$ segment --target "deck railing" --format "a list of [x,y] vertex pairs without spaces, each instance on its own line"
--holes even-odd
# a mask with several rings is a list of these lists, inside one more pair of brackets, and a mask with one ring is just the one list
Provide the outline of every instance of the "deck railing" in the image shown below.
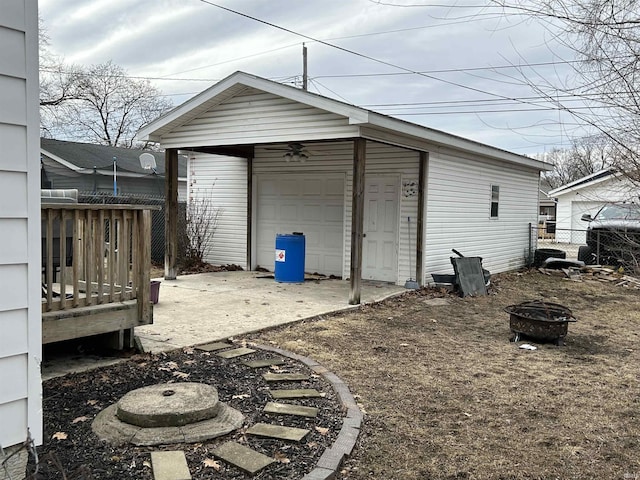
[[150,302],[150,267],[151,207],[134,205],[43,204],[42,204],[42,238],[43,312],[69,311],[71,315],[73,309],[137,300],[138,318],[144,322],[151,322],[152,308]]

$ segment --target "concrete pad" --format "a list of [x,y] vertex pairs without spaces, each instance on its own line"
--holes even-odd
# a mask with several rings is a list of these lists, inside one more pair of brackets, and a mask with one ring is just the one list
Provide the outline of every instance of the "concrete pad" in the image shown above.
[[226,442],[213,451],[213,455],[253,475],[275,461],[274,459],[253,450],[236,442]]
[[298,405],[272,402],[268,402],[265,406],[263,410],[266,413],[282,415],[287,415],[302,416],[312,418],[317,417],[318,412],[318,408]]
[[[154,324],[134,328],[146,352],[158,352],[215,341],[331,312],[356,308],[348,304],[349,292],[349,282],[344,280],[326,280],[308,281],[301,284],[279,283],[272,279],[258,278],[266,275],[262,272],[219,272],[180,276],[175,280],[162,280],[159,304],[154,305]],[[371,303],[407,291],[401,286],[386,283],[362,281],[362,303]]]
[[251,368],[259,368],[271,366],[276,366],[285,364],[284,360],[277,358],[271,358],[267,359],[248,361],[242,361],[241,363]]
[[269,390],[274,399],[300,398],[316,398],[321,397],[321,393],[314,389],[284,389],[280,390]]
[[303,429],[263,423],[258,423],[246,430],[247,434],[290,441],[300,442],[310,431],[306,429]]
[[151,459],[153,468],[154,480],[191,480],[191,475],[186,460],[185,456],[183,451],[160,451],[158,452],[151,452]]
[[309,376],[305,374],[297,373],[273,373],[269,372],[264,374],[263,375],[264,380],[268,382],[273,382],[296,381],[302,381],[309,380]]
[[242,347],[236,349],[224,351],[217,354],[218,356],[226,359],[230,359],[256,352],[254,350],[246,347]]

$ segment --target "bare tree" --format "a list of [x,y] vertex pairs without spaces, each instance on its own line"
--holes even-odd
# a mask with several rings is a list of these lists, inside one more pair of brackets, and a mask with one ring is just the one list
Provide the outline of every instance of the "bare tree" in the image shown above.
[[208,188],[201,190],[197,194],[190,197],[186,208],[186,221],[179,249],[181,253],[181,265],[184,270],[196,270],[202,266],[205,262],[205,258],[213,247],[213,241],[221,211],[222,210],[213,204],[211,193],[215,184]]
[[[576,120],[606,141],[608,150],[616,168],[625,174],[636,184],[640,184],[640,34],[640,0],[490,0],[492,4],[502,6],[505,13],[511,16],[518,14],[539,22],[550,32],[554,41],[574,52],[578,62],[570,63],[573,69],[573,76],[565,82],[559,78],[551,80],[535,77],[531,71],[520,70],[520,81],[529,85],[535,92],[560,109],[571,113]],[[574,102],[579,99],[580,105]]]
[[554,170],[543,173],[543,178],[548,182],[552,189],[565,185],[573,181],[612,166],[617,163],[616,152],[610,148],[610,142],[601,136],[573,139],[571,149],[553,149],[549,152],[538,156],[542,160],[554,164]]
[[79,91],[78,87],[81,73],[80,69],[73,65],[66,65],[62,59],[51,52],[49,38],[43,23],[40,18],[39,26],[40,101],[41,128],[45,136],[51,136],[51,130],[59,121],[57,115],[61,112],[59,107],[69,101],[79,98]]
[[54,136],[107,145],[126,147],[145,147],[146,145],[135,144],[135,135],[141,126],[153,120],[170,109],[173,105],[147,80],[140,80],[129,77],[123,68],[110,62],[79,69],[75,74],[74,95],[57,104],[54,117],[55,123],[49,126],[49,130]]

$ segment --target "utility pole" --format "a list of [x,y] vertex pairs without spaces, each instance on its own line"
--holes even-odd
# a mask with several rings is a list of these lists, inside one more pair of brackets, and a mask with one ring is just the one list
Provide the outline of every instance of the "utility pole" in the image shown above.
[[117,172],[116,165],[117,157],[114,156],[113,159],[113,196],[116,197],[117,195]]
[[307,48],[304,42],[303,45],[303,73],[302,86],[303,90],[307,91],[308,89],[308,80],[307,59]]

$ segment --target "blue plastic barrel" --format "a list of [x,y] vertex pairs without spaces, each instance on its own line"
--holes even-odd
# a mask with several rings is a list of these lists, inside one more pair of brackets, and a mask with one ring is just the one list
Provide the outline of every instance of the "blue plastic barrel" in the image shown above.
[[277,282],[288,283],[300,283],[304,282],[305,253],[305,236],[301,234],[277,234],[275,245],[275,272],[274,277]]

